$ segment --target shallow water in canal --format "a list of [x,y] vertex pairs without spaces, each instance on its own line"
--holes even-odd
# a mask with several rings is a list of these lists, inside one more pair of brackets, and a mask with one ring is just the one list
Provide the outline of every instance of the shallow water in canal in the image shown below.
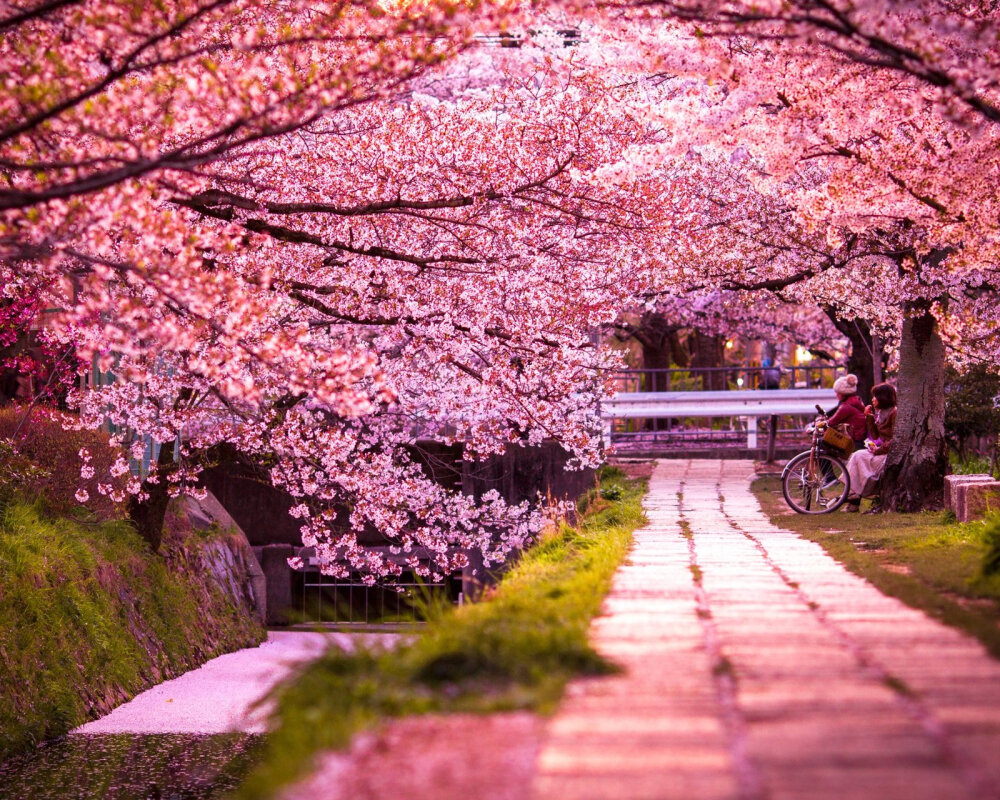
[[175,734],[149,735],[115,734],[111,735],[71,735],[0,764],[0,800],[216,800],[239,785],[256,762],[263,743],[263,737],[244,734],[203,735]]

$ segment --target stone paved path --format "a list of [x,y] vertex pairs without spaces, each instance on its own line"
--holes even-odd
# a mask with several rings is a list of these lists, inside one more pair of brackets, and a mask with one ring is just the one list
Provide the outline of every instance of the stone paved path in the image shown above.
[[550,721],[533,788],[537,800],[997,800],[1000,796],[1000,664],[989,657],[978,642],[901,604],[842,568],[817,545],[770,525],[749,490],[753,470],[750,461],[659,461],[645,502],[650,525],[637,532],[630,560],[619,570],[603,616],[596,620],[591,633],[600,651],[624,667],[622,675],[573,684],[558,714]]

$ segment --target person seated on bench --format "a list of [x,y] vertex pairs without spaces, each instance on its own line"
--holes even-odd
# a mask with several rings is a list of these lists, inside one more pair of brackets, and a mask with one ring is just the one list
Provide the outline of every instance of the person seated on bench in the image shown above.
[[845,511],[858,512],[862,495],[868,496],[871,488],[881,477],[893,435],[897,412],[897,397],[895,388],[886,382],[872,388],[872,404],[864,408],[868,435],[864,449],[853,452],[847,464],[851,492],[844,506]]

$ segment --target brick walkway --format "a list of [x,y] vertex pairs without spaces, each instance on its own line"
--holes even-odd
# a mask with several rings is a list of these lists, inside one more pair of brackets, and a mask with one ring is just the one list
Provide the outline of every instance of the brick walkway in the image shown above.
[[632,557],[618,573],[603,615],[591,631],[598,649],[625,668],[621,675],[573,684],[558,714],[550,721],[533,790],[537,800],[945,800],[1000,799],[1000,667],[977,642],[889,598],[836,563],[819,546],[769,524],[749,490],[751,462],[659,461],[645,502],[650,525],[636,533]]

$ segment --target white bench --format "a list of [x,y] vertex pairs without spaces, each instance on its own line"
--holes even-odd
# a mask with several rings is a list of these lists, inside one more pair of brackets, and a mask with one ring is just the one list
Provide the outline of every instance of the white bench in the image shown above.
[[831,389],[789,389],[784,390],[752,390],[618,393],[602,404],[602,415],[607,422],[609,434],[612,419],[743,417],[747,418],[747,448],[757,449],[757,418],[784,415],[815,415],[817,404],[827,410],[837,403],[836,393]]

